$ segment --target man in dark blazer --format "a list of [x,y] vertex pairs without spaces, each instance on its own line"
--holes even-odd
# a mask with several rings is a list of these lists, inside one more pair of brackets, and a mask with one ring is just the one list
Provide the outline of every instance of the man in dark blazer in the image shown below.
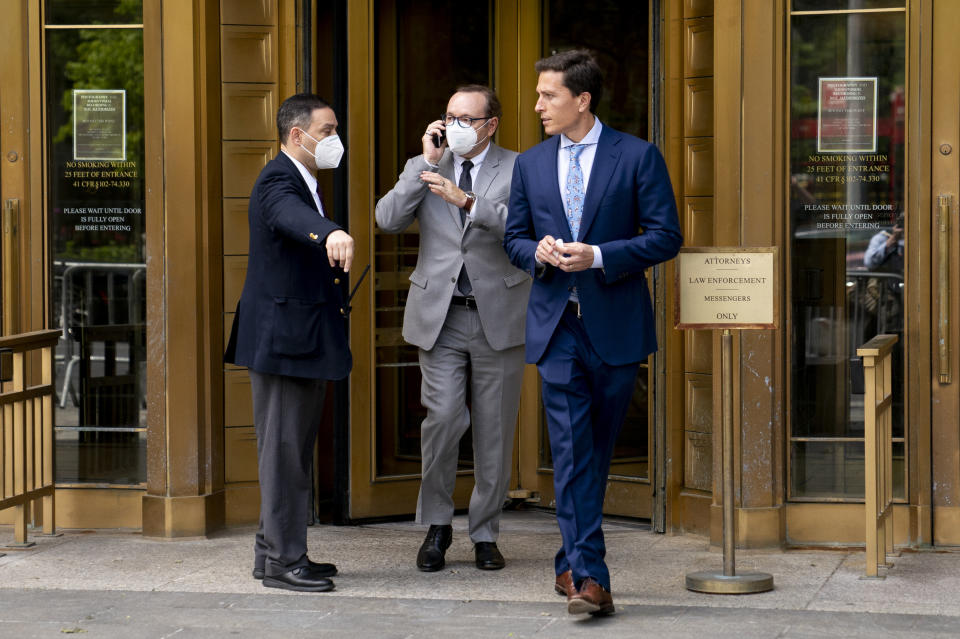
[[639,365],[657,347],[653,313],[644,270],[676,255],[682,242],[674,196],[663,158],[654,145],[602,125],[594,113],[602,94],[602,73],[592,56],[586,51],[566,51],[538,61],[537,110],[549,138],[516,158],[504,244],[512,263],[535,276],[529,303],[526,328],[526,362],[538,364],[553,461],[557,517],[564,544],[555,557],[556,591],[567,596],[569,613],[613,614],[614,610],[602,530],[602,509],[612,452],[632,395]]
[[299,94],[286,99],[277,112],[277,127],[282,151],[264,167],[253,188],[249,202],[250,247],[247,273],[225,357],[226,362],[248,367],[251,380],[261,496],[260,526],[256,536],[253,576],[269,587],[316,592],[332,590],[336,566],[308,560],[306,538],[308,521],[312,457],[323,407],[326,381],[346,378],[352,366],[346,331],[341,283],[351,266],[355,241],[326,215],[314,171],[337,167],[343,152],[334,111],[317,95]]

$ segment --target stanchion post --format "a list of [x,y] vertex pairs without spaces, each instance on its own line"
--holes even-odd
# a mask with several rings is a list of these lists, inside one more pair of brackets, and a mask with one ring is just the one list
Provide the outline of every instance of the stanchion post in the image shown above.
[[724,329],[722,337],[722,449],[723,563],[723,572],[719,573],[710,571],[689,573],[686,576],[686,586],[688,590],[712,594],[745,594],[765,592],[773,589],[773,576],[767,573],[736,573],[735,561],[736,529],[734,501],[734,445],[732,335],[730,329]]

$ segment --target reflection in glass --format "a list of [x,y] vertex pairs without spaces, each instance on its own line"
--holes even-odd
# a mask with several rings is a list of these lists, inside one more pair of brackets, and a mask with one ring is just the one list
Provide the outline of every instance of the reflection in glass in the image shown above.
[[[604,125],[644,138],[648,136],[648,36],[649,8],[646,2],[626,3],[610,1],[584,3],[565,0],[551,0],[544,5],[547,28],[544,54],[576,48],[586,48],[594,53],[604,74],[604,94],[598,106],[598,117]],[[640,369],[628,413],[616,443],[610,470],[610,475],[649,479],[650,388],[650,367],[644,362]],[[541,405],[540,467],[553,468],[546,421]],[[623,25],[630,25],[629,30],[624,30]]]
[[[863,498],[864,373],[855,349],[879,333],[896,334],[900,339],[894,353],[893,436],[904,436],[904,232],[909,222],[905,215],[905,14],[887,13],[792,16],[791,71],[790,219],[792,276],[791,465],[791,496],[797,498]],[[904,495],[905,475],[896,480]]]
[[[411,0],[381,0],[376,3],[377,82],[376,129],[377,151],[376,186],[378,197],[391,190],[407,160],[423,152],[421,137],[427,125],[445,112],[448,100],[457,86],[474,83],[491,85],[490,52],[492,3],[415,2]],[[405,343],[400,333],[410,276],[416,265],[419,243],[417,224],[400,234],[375,233],[375,376],[376,476],[420,473],[421,465],[420,426],[427,413],[420,403],[420,376],[417,348]],[[472,469],[472,434],[469,429],[460,442],[459,469]]]
[[792,11],[827,11],[901,8],[905,7],[905,0],[792,0]]
[[[144,193],[143,37],[141,29],[48,29],[46,37],[48,215],[52,261],[52,324],[64,332],[56,353],[57,427],[56,442],[57,482],[140,484],[146,479],[145,322],[146,315]],[[87,7],[105,7],[106,3],[90,3]],[[137,3],[119,3],[117,7],[130,7]]]
[[115,24],[132,25],[139,25],[143,22],[142,0],[46,0],[46,25],[111,25]]

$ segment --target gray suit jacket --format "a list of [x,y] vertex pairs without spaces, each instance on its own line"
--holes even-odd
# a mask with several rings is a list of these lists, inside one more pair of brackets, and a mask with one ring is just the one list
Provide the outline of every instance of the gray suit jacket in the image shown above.
[[[475,180],[474,189],[477,199],[472,208],[473,221],[461,224],[459,209],[431,192],[419,178],[420,171],[432,170],[421,154],[408,161],[395,187],[376,204],[377,225],[385,232],[400,233],[415,220],[419,220],[420,242],[417,266],[409,278],[411,283],[404,314],[403,336],[406,341],[425,350],[431,350],[443,325],[462,265],[466,264],[484,333],[491,346],[497,351],[524,344],[526,310],[532,280],[529,275],[511,264],[502,245],[514,161],[517,154],[492,143]],[[454,181],[454,166],[452,153],[447,149],[441,158],[437,173]]]

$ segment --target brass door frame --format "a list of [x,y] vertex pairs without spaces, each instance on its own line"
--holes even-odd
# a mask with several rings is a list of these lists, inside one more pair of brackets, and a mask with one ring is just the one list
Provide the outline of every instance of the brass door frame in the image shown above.
[[6,8],[6,19],[0,29],[0,109],[5,124],[0,139],[0,196],[9,212],[5,214],[6,221],[16,221],[15,228],[8,226],[4,234],[2,313],[2,334],[8,335],[44,327],[48,296],[45,286],[43,261],[30,258],[44,256],[43,215],[42,198],[42,137],[39,133],[42,110],[39,73],[29,71],[38,68],[41,56],[40,23],[40,7],[35,3],[17,2]]
[[[352,520],[407,515],[415,509],[420,483],[420,473],[377,476],[376,360],[375,291],[379,274],[375,270],[375,226],[373,212],[375,208],[378,153],[375,131],[388,135],[397,129],[394,115],[383,113],[378,123],[376,110],[372,107],[381,96],[376,77],[376,3],[372,0],[350,3],[347,14],[348,135],[353,153],[348,155],[350,231],[355,240],[356,264],[373,264],[368,284],[364,284],[354,299],[351,326],[351,348],[354,358],[354,368],[350,378],[349,459],[349,489],[348,518]],[[495,6],[495,16],[493,52],[498,42],[518,43],[517,24],[504,19],[507,11],[518,12],[517,2],[498,2]],[[458,508],[466,507],[472,487],[472,471],[459,471],[453,499]],[[505,117],[498,133],[500,143],[509,148],[518,125],[509,121],[510,103],[503,100]],[[498,66],[493,69],[495,85],[502,97],[508,94],[499,84],[499,68],[506,57],[494,53]],[[351,287],[356,280],[356,275],[351,276]]]
[[[415,506],[420,480],[420,473],[380,477],[376,475],[376,446],[374,286],[376,272],[354,297],[351,327],[351,346],[355,364],[350,380],[349,520],[409,514]],[[356,242],[356,263],[375,263],[374,242],[375,175],[378,156],[374,132],[397,128],[390,119],[378,121],[372,105],[377,101],[375,31],[377,6],[373,0],[351,3],[347,14],[348,132],[352,152],[348,155],[350,231]],[[533,65],[542,55],[542,3],[513,0],[495,0],[492,49],[494,87],[501,101],[504,114],[497,134],[498,143],[506,148],[524,150],[542,141],[542,128],[534,108],[537,79]],[[539,505],[550,506],[553,492],[552,470],[539,468],[541,441],[539,378],[535,367],[529,364],[524,372],[514,458],[513,496],[540,498]],[[615,481],[607,500],[620,512],[635,516],[652,512],[652,478]],[[666,390],[651,401],[648,436],[651,463],[654,457],[656,420],[667,395]],[[472,482],[470,471],[460,471],[454,498],[458,507],[466,507]],[[650,365],[650,380],[655,386],[665,390],[665,366]],[[641,485],[644,495],[638,500],[635,488]],[[661,0],[661,4],[679,5],[675,0]],[[657,73],[657,81],[662,81],[663,74]],[[657,27],[651,23],[651,35]]]
[[[666,286],[666,269],[661,266],[651,270],[651,285],[656,281],[658,340],[664,348],[646,361],[649,384],[653,387],[648,406],[648,476],[643,478],[609,475],[604,513],[634,517],[651,517],[658,529],[663,531],[667,496],[662,488],[666,482],[666,399],[668,392],[666,388],[668,351],[666,323],[662,313],[668,303],[669,293]],[[543,434],[539,376],[534,365],[528,365],[525,372],[519,417],[518,442],[515,457],[518,461],[519,496],[530,495],[539,506],[554,507],[553,469],[542,465],[543,447],[550,446]],[[541,125],[533,109],[537,79],[533,64],[543,55],[543,25],[546,21],[538,3],[524,3],[516,19],[521,37],[517,51],[519,65],[518,92],[514,95],[505,89],[499,92],[507,113],[507,99],[516,110],[520,131],[516,138],[517,146],[504,142],[506,147],[525,150],[541,141]],[[651,0],[648,41],[651,52],[658,46],[656,54],[649,57],[650,71],[648,76],[653,95],[665,95],[665,74],[655,64],[663,59],[664,42],[659,31],[667,5],[679,6],[677,2]],[[651,139],[661,147],[668,138],[662,110],[666,100],[653,101],[649,116]],[[515,73],[509,65],[500,65],[497,71]],[[497,49],[502,58],[510,59],[505,50]],[[510,86],[509,82],[497,81],[498,87]],[[675,181],[678,173],[671,171]]]
[[[928,129],[922,132],[923,145],[921,170],[930,180],[918,189],[918,209],[928,213],[929,220],[922,232],[931,246],[929,263],[920,263],[917,267],[930,273],[925,300],[932,300],[925,308],[930,320],[922,325],[932,350],[926,358],[927,367],[918,369],[930,374],[923,380],[929,387],[929,418],[923,422],[930,428],[918,428],[918,435],[926,449],[919,460],[924,468],[920,473],[926,483],[920,496],[918,526],[925,534],[920,537],[921,543],[939,545],[960,545],[960,507],[956,506],[960,491],[960,472],[955,459],[960,446],[960,435],[956,423],[960,402],[958,393],[959,349],[960,288],[957,273],[960,226],[957,216],[960,193],[960,76],[955,63],[960,53],[960,45],[951,27],[960,19],[960,4],[951,2],[937,2],[931,6],[923,5],[924,23],[930,26],[930,70],[921,88],[925,90],[925,113],[930,113]],[[937,356],[939,338],[938,315],[940,302],[945,304],[949,350],[946,365],[953,381],[940,380],[941,368]],[[937,246],[938,223],[937,198],[941,195],[950,196],[948,249],[944,255]],[[946,299],[937,301],[940,283],[937,271],[941,261],[949,267]]]

